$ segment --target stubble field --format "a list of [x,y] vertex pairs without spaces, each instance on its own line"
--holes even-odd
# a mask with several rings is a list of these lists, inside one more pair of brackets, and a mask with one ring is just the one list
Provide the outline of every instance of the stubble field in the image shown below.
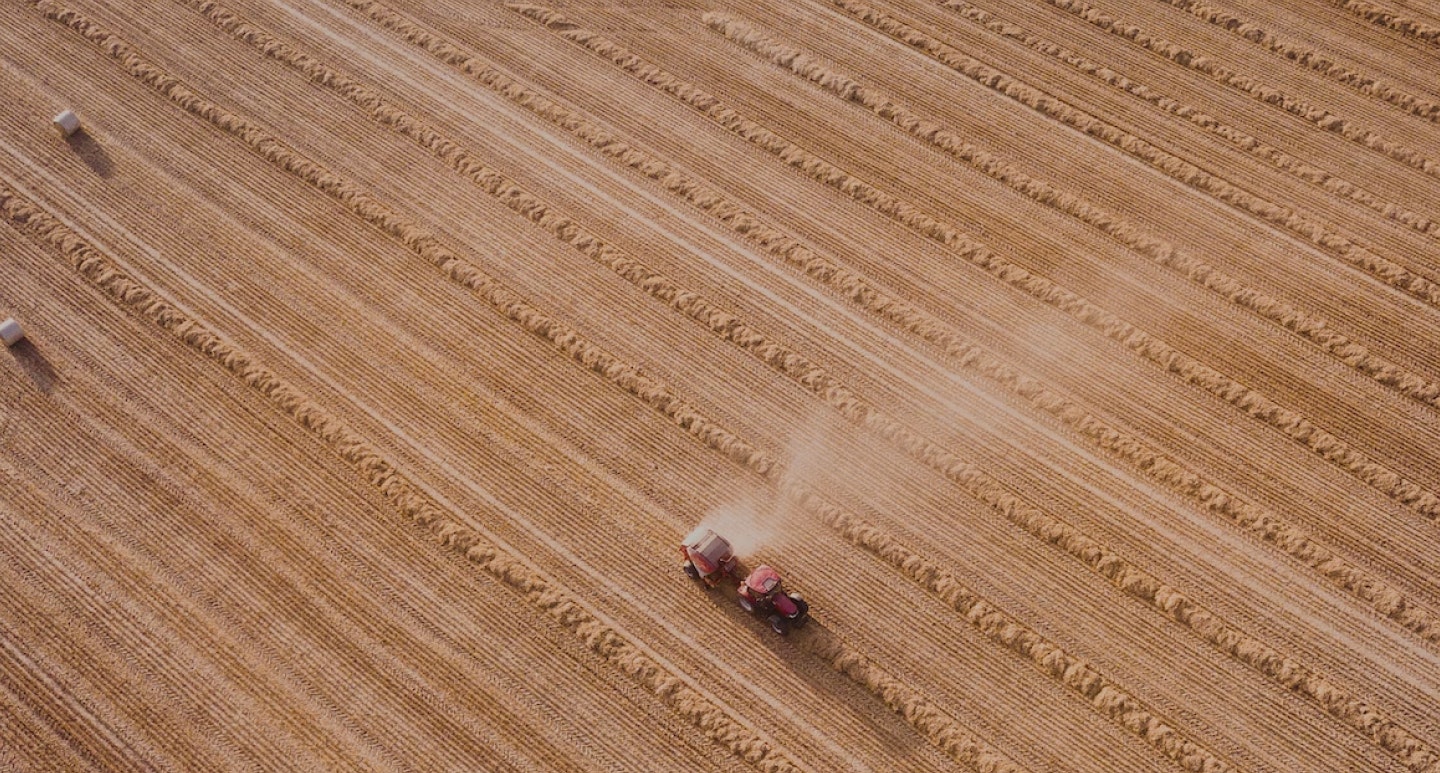
[[[4,0],[0,40],[0,316],[20,319],[30,336],[0,359],[0,770],[1225,771],[1440,773],[1440,3],[1430,0],[1288,0],[1279,3],[900,0],[556,0],[548,5],[450,0]],[[738,608],[730,585],[707,592],[680,573],[676,544],[701,522],[733,540],[748,567],[770,562],[811,602],[813,621],[784,639]],[[47,124],[70,107],[84,131],[64,140]]]

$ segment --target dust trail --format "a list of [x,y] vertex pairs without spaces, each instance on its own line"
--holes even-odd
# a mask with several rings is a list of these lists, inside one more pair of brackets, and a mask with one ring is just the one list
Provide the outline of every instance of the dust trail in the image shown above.
[[[1047,181],[1026,174],[1001,157],[970,144],[938,122],[921,117],[880,92],[824,64],[802,50],[781,41],[745,21],[732,16],[711,12],[703,17],[709,26],[727,39],[844,100],[860,105],[904,131],[1037,202],[1074,218],[1230,302],[1305,339],[1343,363],[1423,404],[1440,408],[1440,385],[1405,369],[1330,328],[1327,321],[1244,284],[1211,265],[1175,247],[1172,243],[1077,195],[1060,190]],[[1426,282],[1392,263],[1388,267],[1409,277],[1406,283]],[[1440,288],[1430,287],[1440,300]]]
[[[624,672],[723,748],[761,770],[785,773],[802,769],[788,754],[763,738],[731,712],[691,686],[688,678],[661,665],[627,634],[609,625],[572,591],[537,570],[437,504],[421,487],[380,453],[377,447],[238,347],[128,275],[109,258],[47,212],[0,183],[0,213],[29,238],[64,254],[78,274],[118,307],[169,332],[192,350],[225,369],[349,464],[370,485],[376,488],[409,522],[422,529],[428,539],[456,552],[562,626],[597,655]],[[55,20],[72,26],[119,56],[130,47],[102,31],[78,13],[47,10]]]
[[[698,320],[709,320],[714,330],[754,354],[854,422],[882,436],[915,459],[949,478],[952,482],[1040,540],[1072,556],[1124,592],[1188,628],[1230,656],[1253,667],[1281,685],[1312,700],[1334,718],[1355,729],[1417,771],[1440,771],[1440,754],[1374,706],[1348,693],[1302,664],[1250,636],[1070,524],[1024,501],[977,467],[910,430],[856,394],[803,355],[766,338],[732,316],[708,308],[704,300],[693,296],[684,309]],[[678,79],[617,44],[575,24],[551,9],[530,5],[511,5],[517,12],[669,93],[707,113],[720,112],[726,124],[749,123],[711,96]],[[1060,290],[1020,268],[1006,265],[999,275],[1044,284],[1052,293]],[[982,247],[973,244],[974,257],[991,270],[1006,262]],[[752,134],[767,145],[795,147],[757,125]],[[846,176],[838,172],[825,180],[838,182]],[[1123,339],[1143,334],[1126,325],[1130,331]]]
[[712,529],[730,543],[737,558],[744,559],[751,558],[762,550],[783,550],[790,531],[784,518],[775,517],[777,512],[759,497],[748,497],[724,503],[711,511],[700,521],[699,526]]
[[880,190],[746,118],[714,96],[656,66],[631,51],[545,7],[517,4],[508,6],[552,32],[700,112],[710,120],[783,160],[786,164],[951,250],[953,254],[979,269],[1088,326],[1133,353],[1284,434],[1293,441],[1431,521],[1440,519],[1440,498],[1375,461],[1299,413],[1289,409],[1191,357],[1084,298],[1003,258],[969,235],[930,216],[914,204]]
[[1279,36],[1263,26],[1235,15],[1226,10],[1191,0],[1160,0],[1264,48],[1300,66],[1322,74],[1365,95],[1377,98],[1414,115],[1433,122],[1440,122],[1440,104],[1404,91],[1399,86],[1374,76],[1368,76],[1345,67],[1324,56],[1322,52]]
[[[1440,620],[1406,596],[1272,513],[1202,477],[1178,460],[1107,421],[1078,401],[1019,371],[926,312],[776,228],[705,182],[679,169],[628,138],[618,136],[463,51],[450,42],[371,0],[346,0],[375,21],[507,99],[587,143],[592,148],[720,221],[754,246],[779,259],[864,310],[939,348],[955,363],[982,376],[1063,423],[1104,452],[1131,465],[1133,469],[1265,540],[1397,623],[1431,641],[1440,641]],[[814,464],[814,455],[824,450],[798,440],[811,434],[802,433],[788,450],[791,475],[802,465]],[[736,528],[758,529],[749,519]],[[281,49],[267,45],[265,50],[275,56]],[[749,501],[735,506],[755,508]]]

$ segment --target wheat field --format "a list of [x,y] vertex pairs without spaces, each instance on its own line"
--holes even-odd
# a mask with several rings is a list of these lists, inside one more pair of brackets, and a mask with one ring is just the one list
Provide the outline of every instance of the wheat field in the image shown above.
[[[0,771],[112,770],[1329,772],[1440,773],[1440,3],[1435,0],[1136,0],[618,0],[5,0],[0,29],[0,310],[29,334],[0,358]],[[731,539],[745,567],[771,563],[812,605],[811,623],[783,638],[736,606],[733,583],[707,590],[681,573],[677,545],[699,523]],[[49,124],[65,108],[81,116],[82,131],[64,138]]]

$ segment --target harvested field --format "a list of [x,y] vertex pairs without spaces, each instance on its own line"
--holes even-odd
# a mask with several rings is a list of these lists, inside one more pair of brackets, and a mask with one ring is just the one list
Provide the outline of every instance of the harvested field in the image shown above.
[[[1432,0],[1114,3],[917,0],[462,2],[455,0],[8,0],[0,22],[0,318],[16,317],[29,335],[0,358],[0,770],[986,771],[1440,773],[1440,91],[1440,5]],[[676,545],[698,523],[734,541],[745,568],[772,563],[811,604],[812,622],[782,638],[736,605],[733,583],[709,590],[681,574]],[[68,108],[83,130],[65,139],[46,124]]]

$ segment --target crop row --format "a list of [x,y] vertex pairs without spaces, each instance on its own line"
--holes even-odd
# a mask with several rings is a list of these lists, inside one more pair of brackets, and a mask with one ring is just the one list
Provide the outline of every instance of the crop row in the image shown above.
[[[345,181],[320,168],[256,126],[201,101],[181,85],[135,61],[137,57],[109,35],[95,41],[135,75],[153,86],[157,82],[167,84],[157,90],[201,117],[245,140],[261,155],[347,205],[350,210],[405,243],[408,247],[441,266],[451,277],[472,276],[473,269],[439,245],[430,237]],[[589,255],[606,261],[614,270],[647,287],[653,287],[652,293],[696,319],[707,321],[716,330],[737,343],[743,342],[772,363],[793,372],[803,382],[812,377],[825,384],[821,389],[849,405],[839,387],[772,342],[752,337],[753,332],[733,317],[714,308],[699,297],[666,283],[664,279],[583,231],[574,221],[550,213],[539,202],[525,201],[522,214]],[[610,369],[594,367],[608,356],[592,348],[574,331],[561,330],[551,321],[539,321],[536,327],[525,326],[530,332],[544,337],[564,348],[586,353],[571,357],[599,374]],[[733,459],[743,446],[726,442],[718,428],[692,413],[685,418],[663,388],[655,397],[661,412],[671,411],[678,424],[706,442],[720,440],[719,448]],[[370,103],[372,116],[396,128],[410,126],[420,135],[434,138],[426,145],[476,174],[480,170],[449,143],[422,130],[402,115],[385,112],[383,103]],[[455,537],[468,554],[473,548],[461,530],[445,529],[441,540]],[[605,364],[619,367],[611,375],[622,379],[636,371],[610,358]],[[501,185],[506,198],[520,198],[523,194]],[[1177,594],[1165,597],[1179,605],[1185,600]],[[537,322],[537,313],[520,315]],[[804,374],[783,363],[794,363]],[[1194,618],[1195,610],[1187,609],[1186,615]],[[1101,552],[1106,565],[1114,564]]]
[[[676,674],[667,671],[625,636],[591,613],[577,597],[444,511],[352,431],[297,395],[275,375],[191,320],[173,321],[183,315],[122,274],[112,295],[147,317],[180,326],[181,339],[222,363],[313,432],[355,466],[414,522],[427,527],[435,540],[458,551],[488,573],[511,586],[582,639],[593,651],[620,667],[722,746],[763,770],[794,770],[794,761]],[[715,427],[667,390],[587,341],[584,337],[525,304],[384,205],[291,148],[256,125],[209,102],[140,57],[130,46],[76,13],[49,9],[46,15],[76,30],[123,64],[130,73],[184,108],[243,140],[264,157],[345,204],[348,209],[446,270],[448,276],[490,302],[498,312],[570,355],[571,359],[627,389],[703,442],[730,456],[747,456],[748,447],[740,442],[715,441]],[[818,638],[815,650],[841,672],[871,690],[953,758],[982,771],[1017,771],[1012,762],[982,744],[949,717],[841,641]],[[259,31],[209,2],[199,4],[245,36]],[[80,246],[85,273],[105,258],[86,245]],[[21,222],[42,220],[39,210],[22,209]],[[65,227],[53,222],[44,227],[50,235]],[[79,240],[70,234],[62,238],[73,246]]]
[[939,221],[911,203],[876,188],[738,113],[714,96],[656,66],[599,34],[580,28],[557,13],[541,6],[515,5],[519,12],[595,55],[701,113],[710,120],[781,159],[791,167],[951,250],[952,254],[1038,300],[1061,311],[1150,362],[1283,433],[1286,437],[1430,520],[1440,517],[1440,498],[1371,459],[1300,414],[1239,383],[1068,290],[1001,257],[969,235]]
[[[1176,116],[1291,175],[1335,195],[1346,198],[1421,233],[1440,237],[1440,222],[1390,201],[1333,173],[1301,160],[1173,96],[1160,93],[1153,88],[1064,46],[1044,38],[1012,22],[960,0],[936,0],[945,8],[993,33],[1015,41],[1033,50],[1056,59],[1073,68],[1112,87],[1144,101],[1170,115]],[[1440,106],[1432,105],[1439,116]]]
[[[890,677],[848,646],[828,637],[813,645],[818,653],[843,673],[874,691],[889,705],[908,719],[940,747],[959,760],[983,770],[1010,768],[997,754],[985,748],[944,716],[943,712]],[[720,432],[669,397],[674,393],[664,387],[645,389],[644,378],[625,378],[636,370],[627,366],[621,373],[609,372],[611,378],[691,432],[707,445],[735,458],[736,451],[750,447],[727,432]],[[219,9],[212,3],[203,3],[217,23],[275,56],[284,58],[289,50],[254,27]],[[353,81],[333,71],[320,72],[312,69],[307,74],[363,101],[367,92]],[[763,475],[772,470],[774,462],[752,453],[741,455],[749,468]],[[1150,735],[1168,737],[1160,731],[1165,727],[1152,721],[1146,724]],[[387,113],[396,120],[392,125],[412,126],[420,133],[423,126]],[[591,348],[583,358],[595,363],[608,357]],[[1193,755],[1193,744],[1178,744],[1172,740],[1171,745]],[[580,345],[584,343],[578,334],[567,333],[563,337]],[[318,64],[312,59],[301,60],[310,68]],[[533,211],[534,202],[528,200],[524,210]],[[1107,700],[1113,700],[1113,690],[1106,693]],[[447,536],[452,530],[447,527],[441,532]],[[512,190],[506,197],[517,198]],[[1067,671],[1077,673],[1073,664]]]
[[1404,369],[1331,329],[1326,321],[1246,285],[1197,258],[1179,251],[1172,243],[1074,194],[1064,192],[1044,180],[1025,174],[1002,157],[972,145],[941,124],[918,115],[873,88],[862,85],[853,78],[824,65],[810,55],[778,40],[737,17],[712,12],[706,16],[707,25],[728,39],[845,100],[861,106],[913,136],[937,148],[1033,200],[1076,219],[1222,297],[1302,337],[1361,372],[1425,404],[1440,408],[1440,385]]
[[[900,425],[854,393],[800,353],[769,337],[734,316],[645,266],[641,262],[583,229],[578,223],[550,209],[545,203],[506,184],[502,200],[515,202],[512,208],[565,242],[619,274],[640,289],[709,328],[715,334],[758,357],[770,367],[816,395],[856,423],[889,438],[916,459],[932,467],[1037,536],[1059,546],[1131,593],[1145,586],[1170,600],[1172,610],[1184,607],[1182,617],[1197,618],[1199,607],[1070,526],[1020,501],[979,470]],[[330,71],[321,81],[374,109],[376,104],[346,76]],[[447,150],[444,155],[456,169],[473,177],[482,166],[462,151]],[[392,121],[387,124],[419,141],[432,131],[415,118]],[[1306,669],[1306,679],[1297,684],[1312,687],[1311,697],[1334,695],[1329,684]],[[1356,702],[1347,704],[1350,711],[1377,719],[1369,706]],[[1247,638],[1263,656],[1279,657],[1275,652]],[[1387,720],[1377,720],[1387,724],[1382,736],[1393,739],[1394,725]],[[1343,716],[1342,704],[1332,703],[1326,707]],[[425,141],[432,151],[449,145]],[[268,52],[280,50],[272,44],[264,46]],[[1381,726],[1372,723],[1368,729],[1374,733]]]
[[1264,48],[1289,61],[1330,78],[1363,94],[1374,97],[1414,115],[1435,122],[1440,122],[1440,104],[1404,91],[1399,86],[1374,76],[1369,76],[1348,68],[1328,58],[1321,52],[1297,42],[1291,41],[1252,21],[1247,20],[1228,11],[1193,0],[1160,0]]
[[1350,119],[1343,118],[1322,107],[1263,83],[1256,77],[1240,73],[1179,44],[1153,35],[1137,25],[1130,24],[1109,15],[1082,0],[1043,0],[1055,8],[1072,14],[1096,27],[1177,64],[1205,75],[1215,81],[1261,103],[1272,106],[1313,125],[1428,175],[1440,177],[1440,164],[1414,149],[1384,138]]
[[[135,280],[55,218],[8,188],[0,188],[0,210],[12,224],[40,243],[62,251],[79,274],[115,304],[165,330],[242,381],[338,455],[416,526],[424,527],[432,540],[463,555],[470,563],[508,587],[581,640],[591,651],[622,670],[732,753],[768,771],[798,770],[795,762],[720,705],[648,655],[635,641],[597,616],[580,598],[446,511],[368,441],[239,348]],[[70,28],[120,63],[127,72],[187,111],[244,140],[269,159],[332,194],[414,250],[443,251],[433,237],[405,223],[378,202],[294,152],[256,126],[206,100],[135,52],[129,45],[77,12],[36,4],[47,17]],[[567,332],[481,275],[452,257],[445,262],[476,292],[491,297],[510,317],[529,321],[539,335],[564,340]]]
[[[1439,309],[1440,286],[1381,256],[1317,218],[1250,193],[1214,174],[1122,129],[989,66],[906,23],[855,0],[831,0],[834,4],[873,28],[925,54],[971,80],[1086,135],[1099,139],[1178,181],[1263,222],[1280,227],[1348,265]],[[1389,384],[1423,400],[1427,393],[1422,385],[1393,381]],[[1374,376],[1381,371],[1358,365],[1360,370]]]
[[660,185],[670,193],[720,221],[749,242],[840,295],[858,307],[941,349],[951,360],[979,374],[1058,420],[1101,450],[1129,464],[1136,471],[1255,534],[1408,629],[1431,641],[1440,641],[1440,625],[1431,613],[1409,601],[1402,593],[1347,560],[1274,514],[1207,480],[1172,457],[1099,417],[1092,409],[1007,364],[929,314],[800,242],[713,188],[645,149],[633,140],[618,135],[492,67],[431,32],[372,2],[363,2],[364,10],[376,21],[533,114],[571,133],[611,160]]
[[[1440,755],[1372,705],[1339,688],[1323,676],[1243,632],[1082,532],[1014,495],[983,471],[904,427],[848,389],[802,355],[771,342],[751,337],[738,341],[764,359],[772,367],[822,399],[853,422],[883,436],[918,461],[935,470],[1033,536],[1075,558],[1116,587],[1188,629],[1238,661],[1247,664],[1275,682],[1315,702],[1330,715],[1355,728],[1415,770],[1440,770]],[[702,90],[680,80],[619,45],[565,18],[554,10],[539,6],[518,4],[511,7],[545,27],[666,92],[704,104],[703,111],[723,112],[725,121],[737,123],[744,120]],[[760,126],[752,131],[779,140]]]
[[1377,26],[1397,32],[1406,37],[1434,45],[1440,45],[1440,27],[1427,24],[1366,0],[1326,0],[1332,5],[1347,11],[1356,16]]

